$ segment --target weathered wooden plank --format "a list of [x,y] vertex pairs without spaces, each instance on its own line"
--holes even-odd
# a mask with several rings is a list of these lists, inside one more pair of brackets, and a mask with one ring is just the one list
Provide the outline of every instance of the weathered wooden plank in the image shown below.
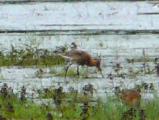
[[40,36],[43,35],[98,35],[107,34],[112,35],[110,34],[114,35],[112,34],[124,35],[124,34],[128,35],[143,34],[148,34],[146,33],[151,34],[149,33],[154,34],[159,34],[159,30],[123,30],[125,29],[121,30],[123,29],[115,30],[111,30],[113,29],[107,30],[91,29],[92,30],[85,29],[69,30],[63,30],[55,29],[53,30],[0,30],[0,33],[26,33],[30,34],[28,33],[33,33]]
[[56,2],[60,1],[58,2],[65,1],[67,0],[1,0],[0,3],[7,3],[11,4],[14,3],[12,4],[16,3],[15,4],[19,3],[23,3],[36,2]]
[[[94,1],[118,1],[116,0],[1,0],[0,3],[7,4],[15,4],[24,3],[37,2],[80,2],[83,1],[81,2]],[[125,1],[129,1],[134,2],[136,1],[126,0],[117,0],[122,2]],[[155,4],[157,4],[157,2],[152,2]],[[140,1],[146,1],[144,0],[137,0]]]
[[154,57],[159,57],[159,35],[157,34],[151,35],[153,34],[127,35],[107,35],[109,34],[103,35],[50,35],[37,35],[33,33],[28,34],[22,33],[8,33],[6,34],[0,34],[0,51],[2,51],[6,52],[11,50],[11,45],[12,45],[17,49],[24,49],[26,44],[27,44],[34,47],[36,46],[40,49],[44,49],[53,50],[58,46],[70,45],[72,41],[73,42],[76,42],[80,48],[90,52],[95,55],[101,55],[106,57],[107,56],[116,56],[116,55],[128,57],[126,56],[132,56],[136,57],[143,56],[143,50],[145,50],[146,54],[146,55]]
[[[153,4],[149,2],[73,2],[65,3],[61,2],[57,3],[47,2],[45,3],[20,4],[9,5],[11,4],[0,5],[0,31],[9,31],[16,30],[29,31],[49,30],[92,30],[96,29],[101,30],[133,30],[137,30],[158,31],[159,29],[159,14],[149,14],[150,13],[158,13],[159,9],[158,4]],[[147,15],[142,13],[148,13]]]

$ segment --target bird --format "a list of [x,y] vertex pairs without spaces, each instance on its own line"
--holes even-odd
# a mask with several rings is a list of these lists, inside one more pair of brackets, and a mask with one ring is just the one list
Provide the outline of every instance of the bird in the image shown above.
[[92,55],[87,52],[83,50],[76,49],[72,49],[63,54],[58,54],[65,59],[68,63],[65,69],[65,78],[66,78],[69,67],[73,64],[76,64],[77,66],[77,74],[79,77],[79,66],[95,67],[96,67],[99,72],[101,73],[102,77],[104,77],[102,73],[101,64],[101,59],[93,58]]
[[135,108],[139,108],[140,106],[141,97],[140,90],[138,89],[126,89],[120,90],[120,88],[119,87],[115,87],[115,93],[121,100],[121,101],[130,107]]

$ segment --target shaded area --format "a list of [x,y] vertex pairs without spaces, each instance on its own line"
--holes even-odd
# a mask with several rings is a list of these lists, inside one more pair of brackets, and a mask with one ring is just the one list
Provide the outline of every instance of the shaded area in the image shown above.
[[[41,35],[106,35],[104,34],[113,35],[132,35],[139,34],[137,35],[144,34],[159,34],[159,30],[155,29],[156,30],[127,30],[123,29],[122,31],[122,29],[116,30],[110,29],[106,30],[92,29],[88,29],[72,30],[57,30],[59,29],[55,30],[57,29],[51,30],[51,29],[49,30],[0,30],[0,33],[34,33],[39,35],[43,34]],[[83,25],[78,25],[81,26]],[[62,24],[61,26],[63,26]],[[87,26],[86,24],[85,26]]]
[[[130,0],[1,0],[0,3],[5,4],[23,4],[35,2],[81,2],[94,1],[129,1],[134,2]],[[148,1],[146,0],[137,0],[140,1]]]

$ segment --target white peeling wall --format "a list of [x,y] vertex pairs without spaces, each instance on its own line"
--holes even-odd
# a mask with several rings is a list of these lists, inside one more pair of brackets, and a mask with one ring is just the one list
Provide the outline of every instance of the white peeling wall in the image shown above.
[[133,29],[137,30],[154,29],[159,29],[159,5],[152,2],[145,2],[58,2],[60,3],[54,2],[33,3],[27,4],[0,4],[0,30],[6,29],[7,30],[38,30],[59,29],[57,30],[66,29],[64,30],[73,29],[111,29],[115,30],[122,29],[126,29],[130,30]]
[[[130,34],[121,35],[117,35],[117,33],[111,34],[104,33],[97,35],[90,34],[85,36],[80,30],[82,30],[86,33],[91,31],[106,30],[127,30],[131,31],[144,30],[150,30],[159,31],[159,3],[155,4],[152,2],[145,1],[147,2],[64,2],[41,2],[43,3],[37,2],[26,4],[0,4],[0,50],[4,51],[8,51],[11,49],[11,45],[15,46],[18,49],[22,49],[26,46],[23,44],[29,44],[44,49],[49,49],[53,50],[57,46],[68,44],[72,42],[76,42],[82,49],[89,51],[94,54],[101,54],[102,56],[109,55],[135,56],[141,56],[144,48],[148,55],[157,56],[159,55],[159,35],[150,33],[130,35]],[[45,33],[36,34],[32,33],[20,33],[21,29],[24,32],[33,31],[37,31],[41,30]],[[52,30],[48,31],[55,34],[48,35],[47,30]],[[17,33],[5,33],[5,31],[15,32]],[[75,35],[76,32],[79,35]],[[58,34],[53,33],[55,32]]]
[[159,35],[155,34],[141,35],[61,35],[41,36],[26,34],[19,34],[21,35],[15,34],[1,34],[0,37],[0,50],[5,51],[10,51],[11,49],[11,45],[12,45],[18,49],[24,49],[26,43],[27,44],[33,46],[37,46],[38,48],[45,49],[53,50],[58,46],[68,45],[72,42],[76,42],[77,43],[79,47],[92,53],[92,54],[106,56],[113,56],[117,55],[128,56],[142,56],[143,54],[143,49],[145,50],[147,55],[159,57]]

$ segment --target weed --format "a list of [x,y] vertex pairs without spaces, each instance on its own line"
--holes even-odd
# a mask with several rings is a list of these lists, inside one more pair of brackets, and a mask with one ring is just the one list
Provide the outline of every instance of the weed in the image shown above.
[[1,50],[0,53],[0,66],[34,66],[32,65],[41,66],[46,66],[59,65],[64,64],[64,59],[59,56],[58,56],[51,51],[50,51],[43,49],[37,49],[37,47],[34,47],[28,46],[24,49],[20,50],[15,49],[14,46],[11,46],[12,49],[11,50],[8,54],[5,55]]
[[[0,100],[0,112],[1,110],[0,118],[1,120],[12,119],[30,119],[45,120],[43,119],[50,120],[54,120],[52,119],[61,120],[122,120],[132,120],[130,119],[137,120],[139,119],[144,120],[146,119],[151,120],[158,120],[159,116],[159,104],[158,102],[159,98],[157,97],[156,97],[152,100],[148,102],[143,100],[141,102],[141,108],[143,109],[137,110],[128,107],[120,101],[114,96],[107,96],[107,99],[104,101],[99,99],[95,100],[93,100],[93,98],[86,94],[82,94],[77,91],[73,88],[70,88],[70,93],[68,93],[64,92],[62,87],[56,88],[56,89],[52,87],[50,88],[46,88],[42,90],[39,93],[44,95],[40,95],[40,96],[53,99],[55,106],[56,107],[53,107],[48,104],[44,105],[45,104],[38,105],[27,99],[25,95],[26,94],[26,90],[24,86],[22,88],[20,92],[20,97],[19,97],[12,93],[12,92],[6,83],[0,89],[1,93]],[[92,88],[89,85],[85,88]],[[21,101],[25,100],[25,102]]]

